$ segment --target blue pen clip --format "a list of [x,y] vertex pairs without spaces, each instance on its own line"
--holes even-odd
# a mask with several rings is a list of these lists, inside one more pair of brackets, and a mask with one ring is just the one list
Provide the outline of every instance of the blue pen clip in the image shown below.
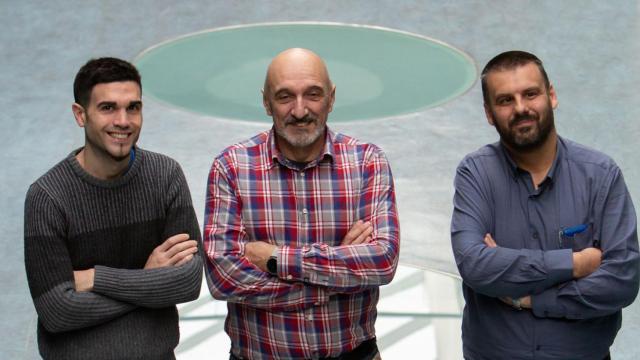
[[577,234],[584,232],[588,227],[588,224],[580,224],[574,226],[568,227],[560,230],[559,233],[559,242],[560,248],[563,248],[563,240],[562,242],[563,237],[573,237]]

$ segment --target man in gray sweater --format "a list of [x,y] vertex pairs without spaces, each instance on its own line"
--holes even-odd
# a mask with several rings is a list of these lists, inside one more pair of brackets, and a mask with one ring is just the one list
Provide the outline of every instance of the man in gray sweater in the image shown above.
[[74,102],[72,109],[77,124],[85,129],[85,145],[73,152],[30,186],[25,203],[25,263],[30,290],[38,316],[38,340],[40,353],[46,359],[172,359],[179,340],[177,304],[197,299],[201,285],[202,259],[198,250],[201,237],[186,180],[177,162],[165,156],[135,147],[142,124],[141,80],[138,71],[130,63],[114,58],[102,58],[89,61],[80,69],[74,82]]

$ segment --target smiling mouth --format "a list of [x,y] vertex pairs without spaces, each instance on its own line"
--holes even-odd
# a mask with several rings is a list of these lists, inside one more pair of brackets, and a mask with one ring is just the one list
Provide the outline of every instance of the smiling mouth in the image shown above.
[[514,127],[518,128],[523,127],[527,127],[532,126],[535,122],[532,120],[523,120],[525,121],[521,121],[515,124]]
[[288,125],[293,125],[306,124],[314,122],[314,119],[310,118],[309,116],[305,116],[305,117],[298,119],[294,118],[285,122]]
[[118,140],[123,140],[127,139],[130,135],[129,133],[108,133],[110,137],[111,137]]

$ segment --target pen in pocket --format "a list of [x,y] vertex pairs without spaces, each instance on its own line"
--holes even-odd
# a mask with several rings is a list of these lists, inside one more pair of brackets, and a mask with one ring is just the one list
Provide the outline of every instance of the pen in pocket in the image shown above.
[[559,244],[560,248],[563,248],[563,237],[573,238],[575,235],[583,232],[588,228],[588,224],[580,224],[578,225],[577,225],[561,229],[559,232]]

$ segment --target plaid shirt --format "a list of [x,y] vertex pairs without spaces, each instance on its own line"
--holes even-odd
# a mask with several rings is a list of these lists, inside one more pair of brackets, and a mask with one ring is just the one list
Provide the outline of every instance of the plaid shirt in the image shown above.
[[[216,299],[228,301],[228,315],[224,328],[231,338],[233,354],[246,359],[312,359],[335,356],[350,351],[366,340],[375,337],[376,306],[379,295],[378,286],[391,282],[397,265],[399,246],[399,228],[391,170],[382,151],[376,145],[359,143],[354,139],[328,130],[323,154],[300,170],[278,152],[272,130],[261,133],[247,141],[227,148],[214,160],[208,180],[204,233],[204,244],[207,255],[206,276],[210,291]],[[261,271],[244,256],[244,244],[251,241],[266,241],[279,247],[277,277]],[[357,220],[370,221],[374,227],[373,240],[365,244],[340,246],[342,239]]]

